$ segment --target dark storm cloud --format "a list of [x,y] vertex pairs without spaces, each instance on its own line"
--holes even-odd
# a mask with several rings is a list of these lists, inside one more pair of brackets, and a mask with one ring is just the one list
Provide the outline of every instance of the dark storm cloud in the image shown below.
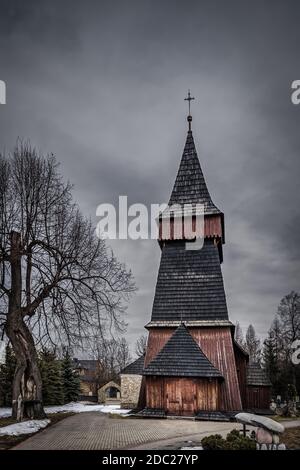
[[[178,167],[186,132],[184,95],[189,87],[197,99],[193,104],[193,128],[199,156],[213,200],[225,212],[226,236],[223,270],[231,319],[247,326],[251,321],[262,335],[266,333],[281,297],[292,289],[299,289],[299,187],[300,108],[290,103],[290,84],[299,77],[299,72],[300,8],[296,1],[151,1],[25,1],[0,1],[0,33],[1,47],[0,78],[7,82],[7,105],[0,107],[0,147],[12,148],[17,136],[27,137],[41,149],[57,154],[64,175],[75,184],[75,196],[84,212],[93,216],[99,202],[116,202],[120,194],[127,194],[130,202],[167,202]],[[134,341],[150,317],[160,253],[157,243],[151,241],[111,243],[119,256],[133,269],[139,291],[128,307],[129,339]]]

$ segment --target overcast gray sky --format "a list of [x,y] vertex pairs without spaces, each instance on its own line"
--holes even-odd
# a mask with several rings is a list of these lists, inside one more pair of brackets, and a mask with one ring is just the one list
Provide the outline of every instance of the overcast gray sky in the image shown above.
[[[61,163],[62,174],[75,185],[74,195],[84,213],[94,217],[97,205],[102,202],[116,203],[119,195],[128,195],[129,202],[157,203],[168,201],[179,164],[186,136],[186,104],[183,99],[189,87],[196,98],[192,106],[194,138],[209,190],[215,203],[225,214],[226,236],[223,270],[230,319],[245,327],[252,322],[260,336],[266,334],[281,298],[291,290],[299,290],[299,237],[300,107],[291,103],[291,81],[300,78],[299,55],[300,33],[300,4],[297,0],[177,1],[166,0],[88,1],[44,0],[29,1],[0,0],[0,78],[7,84],[7,105],[0,105],[0,149],[11,150],[18,136],[28,139],[44,152],[53,152]],[[112,243],[116,253],[133,271],[139,290],[128,307],[128,339],[133,344],[150,318],[160,254],[156,241],[121,241]]]

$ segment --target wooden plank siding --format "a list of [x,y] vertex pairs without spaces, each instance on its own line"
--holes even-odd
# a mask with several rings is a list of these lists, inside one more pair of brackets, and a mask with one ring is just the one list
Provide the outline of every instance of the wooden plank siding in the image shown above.
[[223,238],[223,232],[221,215],[215,215],[211,216],[204,216],[204,235],[203,232],[203,227],[196,226],[196,220],[194,215],[192,218],[192,223],[190,223],[188,219],[184,225],[182,218],[173,217],[169,220],[164,220],[163,227],[161,220],[159,223],[159,241],[165,240],[188,239],[195,237],[196,230],[197,228],[197,237],[201,237],[210,238]]
[[[194,328],[192,327],[188,330],[199,345],[203,352],[215,367],[221,372],[224,377],[224,381],[220,383],[219,410],[230,411],[237,411],[242,409],[242,405],[237,374],[230,327]],[[149,334],[146,358],[145,359],[145,366],[151,361],[163,347],[174,331],[174,328],[154,328],[149,330]]]
[[239,385],[242,404],[243,408],[247,408],[247,358],[240,350],[236,345],[234,345],[234,349],[237,373]]
[[252,409],[269,409],[270,405],[271,397],[271,391],[270,387],[264,386],[249,386],[248,384],[247,389],[247,408]]
[[183,415],[187,416],[195,414],[200,410],[209,411],[214,411],[218,409],[218,389],[219,385],[217,379],[208,379],[164,377],[146,377],[146,387],[147,393],[146,397],[147,407],[154,408],[165,409],[169,415]]

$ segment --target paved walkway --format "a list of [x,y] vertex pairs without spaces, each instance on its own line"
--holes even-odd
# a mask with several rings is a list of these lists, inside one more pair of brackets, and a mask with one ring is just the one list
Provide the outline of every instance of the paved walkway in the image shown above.
[[152,444],[155,449],[162,445],[164,441],[170,445],[170,440],[179,438],[180,441],[200,439],[207,434],[228,432],[235,427],[240,427],[240,425],[229,423],[201,422],[184,419],[144,419],[110,418],[105,414],[97,412],[85,412],[69,417],[42,431],[16,446],[15,449],[37,450],[41,449],[58,450],[89,450],[112,449],[129,449],[142,448],[145,443],[150,449]]
[[[166,448],[189,441],[198,442],[206,435],[217,433],[225,436],[230,431],[235,428],[241,429],[241,425],[236,423],[225,423],[198,421],[194,421],[187,419],[143,419],[111,418],[107,415],[97,412],[84,412],[67,418],[29,438],[14,448],[22,450],[87,450],[114,449],[159,449]],[[300,421],[285,422],[285,427],[300,426]]]

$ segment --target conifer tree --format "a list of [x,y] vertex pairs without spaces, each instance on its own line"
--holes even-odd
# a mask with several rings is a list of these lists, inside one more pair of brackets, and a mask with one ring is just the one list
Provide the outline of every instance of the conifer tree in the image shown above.
[[67,403],[74,401],[77,401],[80,393],[80,379],[77,373],[74,369],[73,362],[70,356],[68,351],[66,351],[63,359],[61,363],[62,371],[62,376],[64,395],[64,402]]
[[16,364],[15,356],[11,347],[7,344],[5,352],[5,363],[0,365],[0,406],[12,406],[12,386]]
[[277,346],[272,329],[269,330],[268,336],[265,340],[263,344],[263,351],[262,355],[263,361],[263,365],[269,377],[272,384],[272,388],[273,394],[277,394],[281,392],[279,380],[280,376],[280,371]]
[[260,362],[261,349],[260,346],[260,341],[256,334],[254,327],[250,324],[247,330],[246,335],[245,347],[249,355],[249,361],[255,363]]
[[234,336],[235,341],[242,347],[245,347],[245,342],[242,328],[241,327],[239,322],[236,323],[236,324]]
[[62,374],[61,365],[60,361],[56,357],[55,352],[45,350],[40,353],[40,367],[42,378],[42,385],[43,401],[44,405],[60,405],[64,403],[64,394]]

